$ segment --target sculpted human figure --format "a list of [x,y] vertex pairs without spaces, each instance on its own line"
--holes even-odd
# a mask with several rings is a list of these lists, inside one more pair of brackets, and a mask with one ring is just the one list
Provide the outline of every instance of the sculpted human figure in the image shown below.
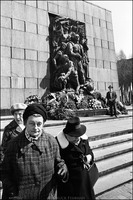
[[78,72],[79,82],[80,84],[84,84],[85,82],[85,78],[84,71],[82,63],[82,61],[84,54],[83,48],[81,44],[79,43],[79,39],[80,39],[78,34],[75,34],[74,31],[71,35],[71,40],[72,41],[68,42],[66,49],[66,53],[69,57],[69,58],[72,62],[73,60],[74,66],[77,70]]
[[67,45],[64,41],[63,43],[62,41],[61,46],[60,45],[54,54],[53,58],[53,62],[56,69],[58,68],[60,61],[61,56],[65,53],[65,50]]
[[[51,21],[51,32],[54,32],[51,36],[52,41],[51,46],[51,52],[52,65],[51,84],[53,91],[55,90],[59,91],[63,89],[68,87],[68,83],[70,84],[73,89],[75,89],[77,94],[79,93],[78,88],[80,88],[80,85],[84,85],[86,80],[89,78],[89,59],[87,53],[88,49],[87,42],[85,35],[84,25],[81,23],[77,21],[71,20],[67,18],[60,18],[58,17],[54,19],[56,20]],[[74,79],[75,80],[74,85],[70,77],[71,77],[73,73],[70,73],[70,74],[69,78],[66,78],[66,68],[67,70],[66,64],[62,64],[62,56],[65,56],[63,55],[68,55],[69,60],[72,61],[73,65],[73,69],[77,74]],[[70,72],[71,71],[71,67],[69,67]],[[71,65],[69,61],[69,66]],[[65,71],[62,70],[65,68]],[[59,75],[60,73],[60,77],[59,79]],[[62,71],[61,73],[59,72]],[[56,85],[55,83],[56,80]]]
[[87,55],[87,52],[89,49],[87,45],[87,39],[86,39],[83,37],[81,41],[81,45],[83,46],[84,54],[82,62],[84,71],[85,71],[85,78],[88,79],[89,77],[89,59]]
[[54,86],[60,90],[66,89],[67,87],[75,89],[76,92],[78,92],[79,82],[78,77],[78,73],[72,61],[71,62],[66,54],[64,54],[63,56],[62,54],[60,61],[58,69],[56,70],[54,82]]

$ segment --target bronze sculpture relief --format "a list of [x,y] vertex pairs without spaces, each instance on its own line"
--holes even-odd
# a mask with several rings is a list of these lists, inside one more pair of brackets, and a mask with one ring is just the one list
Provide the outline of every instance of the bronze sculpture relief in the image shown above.
[[50,86],[52,92],[61,91],[67,89],[74,89],[77,94],[79,92],[79,88],[88,82],[92,81],[89,77],[89,59],[87,53],[89,49],[87,45],[87,41],[85,31],[85,24],[68,18],[63,18],[55,16],[50,14],[50,25],[49,29],[50,39],[50,64],[51,78],[51,82]]

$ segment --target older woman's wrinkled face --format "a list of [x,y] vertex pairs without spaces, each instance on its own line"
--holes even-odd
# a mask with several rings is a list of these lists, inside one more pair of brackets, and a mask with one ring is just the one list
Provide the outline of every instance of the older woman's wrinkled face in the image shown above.
[[74,143],[75,144],[79,142],[80,141],[80,137],[77,137],[71,136],[67,134],[65,134],[66,137],[68,141]]
[[16,111],[15,111],[13,115],[15,120],[16,121],[18,125],[23,124],[23,116],[24,110],[18,110]]
[[36,137],[40,135],[41,135],[44,123],[43,117],[40,115],[32,115],[30,116],[29,116],[25,124],[27,131],[31,137]]

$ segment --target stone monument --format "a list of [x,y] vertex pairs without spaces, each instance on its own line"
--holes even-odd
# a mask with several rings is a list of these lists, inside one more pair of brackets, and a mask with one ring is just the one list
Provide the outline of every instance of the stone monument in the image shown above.
[[81,22],[67,18],[60,17],[50,14],[49,38],[50,46],[50,80],[50,89],[52,92],[59,91],[66,89],[72,88],[78,93],[81,86],[82,86],[88,82],[88,84],[91,80],[89,76],[89,59],[87,53],[89,49],[87,45],[86,33],[85,28],[85,24]]
[[[72,1],[68,0],[64,1],[43,1],[37,0],[33,1],[27,0],[21,1],[1,1],[1,114],[10,114],[10,106],[16,102],[24,102],[27,97],[34,95],[41,97],[48,92],[60,91],[63,89],[68,89],[70,88],[78,92],[81,87],[88,89],[87,83],[90,79],[94,80],[91,82],[95,89],[105,96],[108,89],[108,85],[113,85],[114,89],[117,93],[119,99],[119,90],[115,51],[115,46],[113,34],[113,28],[112,15],[110,11],[84,0],[78,1]],[[64,65],[63,69],[56,69],[60,66]],[[58,58],[63,54],[61,60]],[[79,48],[81,52],[77,52]]]

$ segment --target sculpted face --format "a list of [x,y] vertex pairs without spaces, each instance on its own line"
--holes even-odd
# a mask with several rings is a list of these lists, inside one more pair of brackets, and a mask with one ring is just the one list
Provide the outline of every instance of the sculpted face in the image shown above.
[[29,116],[27,120],[25,125],[27,130],[27,131],[31,137],[36,137],[40,135],[41,135],[44,123],[43,117],[40,115],[38,115],[34,116],[36,115],[33,115]]
[[78,41],[79,41],[80,38],[78,34],[75,35],[75,40]]

